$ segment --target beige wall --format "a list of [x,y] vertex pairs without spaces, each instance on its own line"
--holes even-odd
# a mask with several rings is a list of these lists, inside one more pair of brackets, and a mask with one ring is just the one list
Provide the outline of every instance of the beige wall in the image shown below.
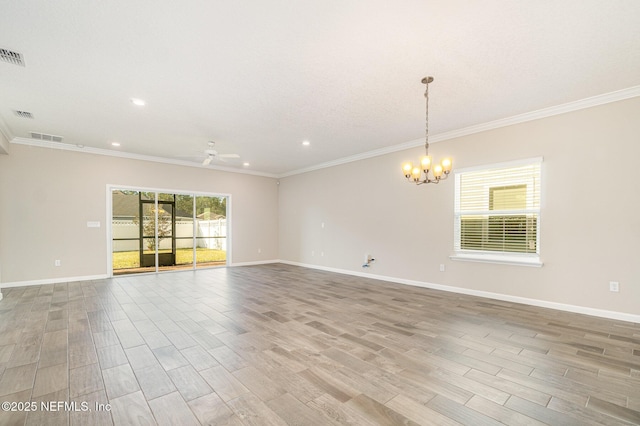
[[[3,283],[10,283],[101,275],[107,274],[107,223],[106,193],[108,184],[187,191],[231,194],[232,218],[232,261],[236,263],[266,261],[278,258],[277,180],[270,178],[97,155],[11,144],[9,155],[0,155],[0,265]],[[87,228],[87,221],[100,221],[101,228]],[[54,259],[61,259],[61,267],[54,267]]]
[[[453,178],[440,184],[416,187],[405,182],[400,170],[402,161],[417,159],[424,149],[413,149],[281,179],[279,205],[280,225],[280,258],[286,261],[421,282],[589,308],[640,315],[640,188],[640,119],[640,97],[627,100],[475,134],[432,145],[431,152],[436,160],[449,153],[455,159],[454,167],[460,168],[540,156],[544,157],[542,175],[541,252],[543,268],[452,261],[454,185]],[[373,267],[364,270],[361,265],[367,252],[377,259]],[[608,290],[608,281],[620,281],[620,293],[613,293]],[[439,272],[439,264],[445,264],[446,272]]]
[[[640,97],[467,136],[432,145],[434,159],[450,153],[459,168],[532,157],[544,156],[541,253],[544,266],[540,268],[450,261],[453,244],[453,178],[437,186],[416,187],[406,183],[400,175],[400,162],[418,157],[423,150],[417,148],[281,179],[279,188],[275,179],[19,145],[10,145],[10,155],[0,155],[0,265],[2,284],[107,274],[106,184],[232,194],[233,263],[266,261],[276,259],[322,267],[455,287],[464,290],[485,292],[638,315],[640,311],[640,222],[636,217],[640,207],[640,169],[636,164],[640,156]],[[366,270],[361,267],[365,253],[377,258],[373,267]],[[620,293],[608,292],[608,281],[620,281]],[[86,228],[86,221],[101,221],[100,229]],[[61,259],[62,267],[54,267],[54,259]],[[439,272],[440,263],[446,266],[446,272]]]

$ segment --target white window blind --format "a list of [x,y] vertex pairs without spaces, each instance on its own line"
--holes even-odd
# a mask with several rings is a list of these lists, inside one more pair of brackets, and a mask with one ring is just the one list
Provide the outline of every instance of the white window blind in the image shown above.
[[538,257],[539,253],[540,207],[540,181],[541,159],[535,159],[529,161],[498,165],[456,173],[455,220],[455,250],[457,254],[467,253]]

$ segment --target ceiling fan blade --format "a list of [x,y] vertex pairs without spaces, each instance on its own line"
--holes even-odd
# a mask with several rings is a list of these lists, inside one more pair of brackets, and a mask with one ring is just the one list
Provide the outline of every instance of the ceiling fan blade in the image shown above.
[[202,163],[203,166],[208,166],[211,162],[213,158],[212,156],[208,156],[207,159],[206,157]]

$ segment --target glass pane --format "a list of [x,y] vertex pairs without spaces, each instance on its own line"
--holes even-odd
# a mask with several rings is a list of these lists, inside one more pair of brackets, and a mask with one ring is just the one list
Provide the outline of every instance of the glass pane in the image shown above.
[[156,229],[158,254],[158,266],[163,268],[163,270],[168,270],[175,269],[175,249],[174,230],[175,226],[174,205],[175,195],[167,193],[158,193],[157,211],[154,209],[157,219]]
[[504,252],[536,253],[537,245],[537,215],[498,215],[494,216],[462,216],[460,227],[461,231],[460,240],[461,249],[480,250]]
[[155,267],[156,263],[155,258],[156,243],[155,234],[155,203],[142,203],[142,217],[141,224],[142,242],[141,267]]
[[460,243],[461,249],[470,250],[479,250],[483,249],[483,237],[486,226],[485,225],[488,220],[488,218],[469,216],[461,216],[461,228]]
[[171,269],[175,266],[175,258],[174,254],[175,242],[173,238],[174,231],[173,214],[174,207],[173,203],[159,202],[158,205],[158,224],[157,228],[158,244],[158,260],[159,266]]
[[[155,248],[155,238],[143,238],[143,251],[141,255],[141,259],[140,260],[142,268],[154,268],[151,270],[155,270],[156,263]],[[147,270],[144,271],[147,272]]]
[[140,199],[142,200],[146,200],[155,201],[155,192],[140,192]]
[[196,267],[206,267],[217,266],[226,264],[226,238],[197,238],[196,243]]
[[175,200],[175,204],[176,214],[177,218],[184,219],[193,219],[193,196],[189,195],[177,194]]
[[194,259],[194,250],[193,235],[194,231],[193,208],[193,196],[187,195],[177,194],[175,198],[176,224],[175,223],[176,246],[176,265],[193,265]]
[[174,199],[175,195],[171,193],[158,193],[158,201],[165,201],[174,202]]
[[512,185],[514,186],[490,187],[489,208],[491,210],[522,210],[526,209],[527,195],[527,185]]
[[[142,206],[142,237],[154,237],[155,233],[155,205],[152,203],[143,203]],[[155,243],[151,246],[155,247]]]
[[165,240],[169,239],[169,248],[171,248],[171,238],[173,235],[173,225],[172,221],[173,217],[173,204],[158,203],[158,228],[157,230],[159,239],[161,246],[166,247],[166,244],[162,244]]
[[139,217],[139,193],[135,191],[114,189],[112,192],[112,263],[113,273],[118,274],[135,272],[140,266],[140,241],[138,215]]
[[540,164],[527,165],[509,168],[493,169],[467,172],[457,176],[457,181],[460,196],[456,201],[456,210],[462,212],[469,211],[491,210],[539,209],[540,205]]
[[144,238],[143,241],[143,253],[146,254],[154,254],[155,252],[155,238]]
[[196,249],[196,263],[197,267],[213,266],[226,264],[226,241],[227,219],[226,197],[218,197],[196,196],[196,230],[197,234]]

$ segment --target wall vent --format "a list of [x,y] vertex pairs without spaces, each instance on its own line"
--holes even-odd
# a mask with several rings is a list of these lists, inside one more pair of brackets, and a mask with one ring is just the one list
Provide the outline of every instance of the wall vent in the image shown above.
[[63,138],[62,136],[58,136],[40,133],[34,132],[30,132],[31,138],[39,140],[55,142],[62,142]]
[[15,115],[22,118],[34,119],[34,118],[33,114],[27,111],[24,111],[14,110]]
[[2,48],[0,48],[0,60],[17,65],[21,66],[25,66],[23,55],[17,52]]

